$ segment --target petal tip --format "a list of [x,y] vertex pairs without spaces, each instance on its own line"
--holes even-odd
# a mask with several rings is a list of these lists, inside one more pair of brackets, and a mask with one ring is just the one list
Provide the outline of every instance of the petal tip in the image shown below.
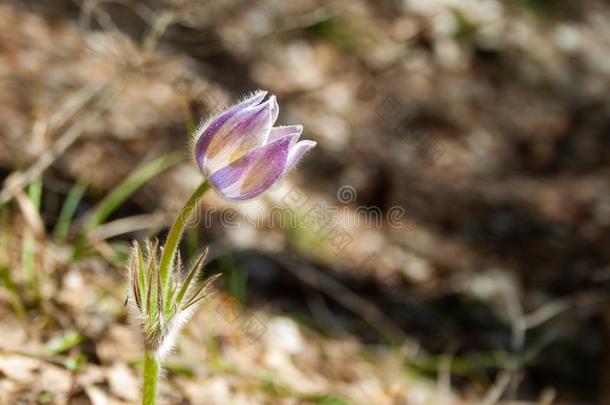
[[317,145],[317,141],[308,140],[304,140],[298,142],[291,148],[287,162],[287,170],[291,170],[301,159],[303,156]]

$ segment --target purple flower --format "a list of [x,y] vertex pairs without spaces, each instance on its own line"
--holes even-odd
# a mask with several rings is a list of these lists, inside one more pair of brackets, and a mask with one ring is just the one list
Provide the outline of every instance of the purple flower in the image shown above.
[[201,171],[211,184],[226,198],[237,200],[245,200],[255,197],[266,190],[295,165],[304,154],[315,146],[316,142],[308,140],[297,142],[304,128],[300,125],[273,127],[279,112],[279,108],[276,98],[272,95],[263,103],[267,91],[257,91],[243,101],[223,111],[203,124],[197,131],[195,138],[195,159]]

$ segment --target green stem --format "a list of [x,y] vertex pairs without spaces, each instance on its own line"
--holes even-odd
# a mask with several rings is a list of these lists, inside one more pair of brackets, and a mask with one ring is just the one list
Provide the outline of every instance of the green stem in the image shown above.
[[[180,239],[190,216],[205,192],[210,188],[210,184],[206,180],[196,189],[178,215],[168,234],[159,263],[159,273],[161,280],[161,284],[164,290],[168,292],[167,283],[170,271],[172,267]],[[142,405],[154,405],[156,401],[157,388],[160,366],[160,362],[150,351],[146,351],[145,355],[144,370],[144,379],[142,391]]]
[[146,351],[144,365],[144,380],[142,390],[142,405],[154,405],[156,402],[157,389],[160,366],[159,361],[152,352]]
[[159,264],[159,268],[161,280],[161,284],[165,287],[167,285],[167,281],[171,267],[173,263],[177,248],[183,232],[192,211],[196,208],[199,201],[203,195],[210,187],[209,181],[205,181],[196,189],[180,212],[172,226],[168,234]]

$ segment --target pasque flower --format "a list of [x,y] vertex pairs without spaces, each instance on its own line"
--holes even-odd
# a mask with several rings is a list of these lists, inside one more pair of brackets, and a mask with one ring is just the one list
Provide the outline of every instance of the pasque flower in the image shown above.
[[255,197],[266,190],[295,165],[304,154],[315,146],[316,142],[308,140],[297,142],[303,128],[301,125],[273,126],[278,116],[279,108],[276,98],[272,94],[265,102],[266,91],[257,91],[244,100],[213,117],[200,126],[195,135],[195,159],[200,169],[211,185],[227,198],[237,200],[245,200]]
[[267,92],[257,91],[240,103],[225,110],[203,124],[196,132],[194,142],[195,160],[206,178],[192,194],[177,216],[168,233],[162,248],[156,243],[146,242],[143,250],[136,241],[130,256],[128,271],[129,288],[127,301],[130,305],[130,314],[141,329],[145,349],[144,362],[144,381],[142,387],[142,405],[155,405],[158,381],[163,359],[173,345],[181,328],[204,298],[215,276],[204,278],[203,268],[206,252],[186,271],[182,265],[178,248],[180,240],[188,220],[206,191],[212,186],[228,199],[243,200],[255,197],[269,188],[283,175],[292,168],[307,151],[317,144],[308,140],[297,142],[302,130],[300,125],[273,127],[278,115],[279,109],[275,96],[271,96],[264,102]]

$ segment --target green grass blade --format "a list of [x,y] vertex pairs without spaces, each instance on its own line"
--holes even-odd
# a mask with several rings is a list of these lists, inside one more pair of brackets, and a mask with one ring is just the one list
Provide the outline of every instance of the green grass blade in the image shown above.
[[9,296],[8,299],[14,311],[19,317],[20,319],[25,320],[27,319],[27,313],[25,307],[21,301],[20,291],[18,285],[12,280],[10,270],[9,268],[3,265],[0,265],[0,287],[4,287],[8,293]]
[[[25,277],[31,296],[38,298],[39,296],[39,282],[35,268],[35,263],[37,246],[37,242],[34,236],[29,229],[26,229],[23,236],[22,243],[22,249],[21,262],[25,273]],[[28,196],[38,214],[40,211],[42,196],[42,183],[41,179],[35,179],[29,184],[27,192]]]
[[70,331],[63,335],[50,340],[44,347],[41,353],[46,356],[51,356],[63,353],[82,342],[84,338],[79,332],[75,331]]
[[182,159],[180,154],[172,153],[161,157],[147,164],[136,170],[101,201],[86,224],[84,230],[85,235],[97,226],[101,224],[128,198],[143,185],[158,174],[180,162]]
[[42,196],[42,181],[39,179],[34,179],[28,187],[28,195],[38,213],[40,211]]
[[85,183],[78,182],[73,185],[63,205],[53,232],[53,237],[56,243],[64,243],[67,237],[70,225],[79,203],[81,200],[87,187]]
[[228,255],[219,258],[219,264],[221,272],[225,278],[225,284],[229,292],[242,306],[246,304],[246,299],[248,279],[248,274],[236,267],[232,256]]

